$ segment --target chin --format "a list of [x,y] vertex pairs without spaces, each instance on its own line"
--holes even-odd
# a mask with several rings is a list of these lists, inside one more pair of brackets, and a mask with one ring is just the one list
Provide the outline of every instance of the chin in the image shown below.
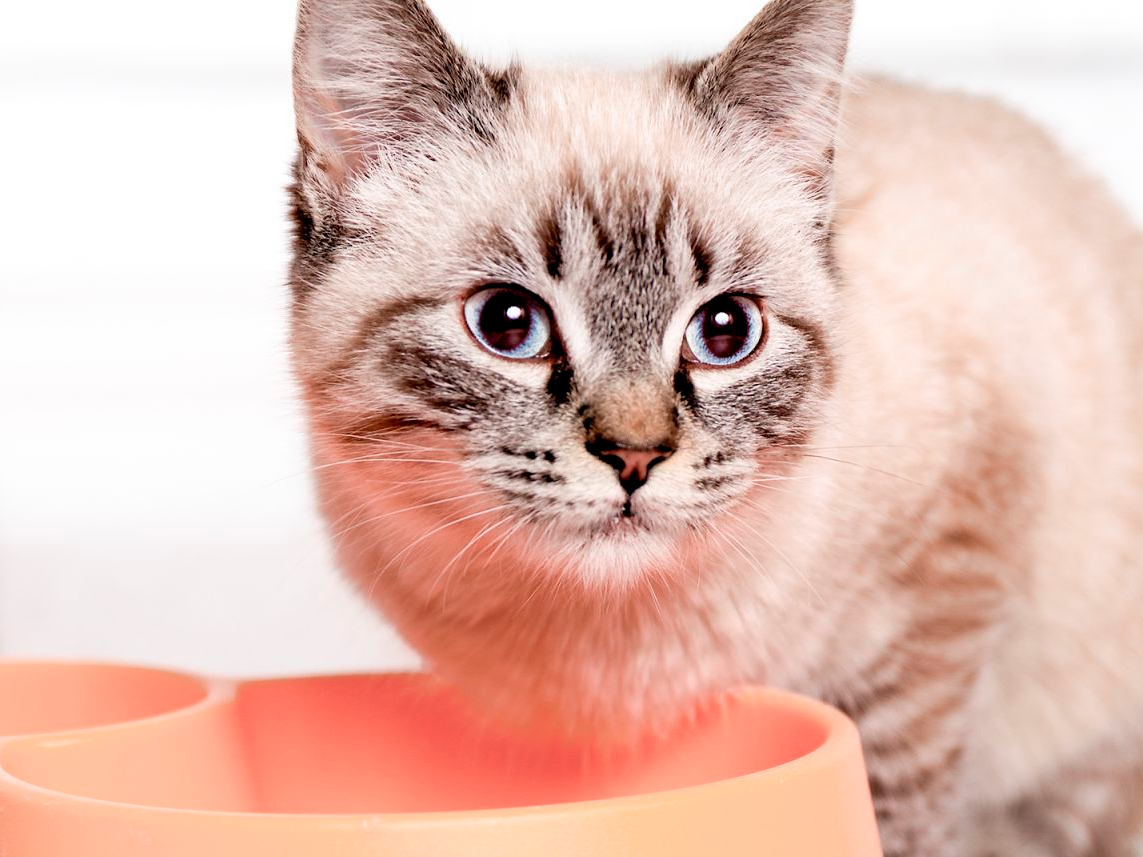
[[[522,523],[513,516],[482,547],[480,518],[437,533],[437,538],[416,542],[440,524],[420,520],[417,527],[394,527],[384,533],[359,527],[337,542],[343,567],[364,595],[383,611],[431,669],[464,692],[492,722],[543,738],[607,745],[666,730],[693,711],[698,701],[739,679],[707,666],[698,674],[687,641],[695,631],[684,598],[705,554],[697,528],[638,514],[632,517],[616,516],[574,523],[560,518],[520,526],[518,538],[499,544],[495,535]],[[358,508],[348,495],[327,491],[327,513],[338,516]],[[448,563],[469,543],[464,562]],[[408,558],[394,565],[394,554]]]
[[560,580],[562,584],[575,583],[590,589],[624,589],[641,585],[649,579],[664,579],[678,576],[685,567],[691,536],[685,528],[652,523],[645,518],[616,515],[587,528],[567,531],[551,537],[551,568],[564,577],[571,576],[575,580]]

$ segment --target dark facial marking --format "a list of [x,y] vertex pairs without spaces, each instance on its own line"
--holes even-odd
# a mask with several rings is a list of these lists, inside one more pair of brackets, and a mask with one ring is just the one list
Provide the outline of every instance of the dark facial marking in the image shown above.
[[800,406],[809,391],[813,377],[811,367],[799,362],[785,367],[776,374],[762,374],[752,377],[700,404],[701,415],[708,421],[719,423],[731,418],[736,422],[743,421],[750,425],[759,437],[771,442],[788,442],[801,439],[804,427],[795,421]]
[[489,404],[484,397],[475,396],[472,389],[466,382],[471,374],[468,364],[428,349],[412,349],[404,354],[405,359],[416,366],[416,371],[401,374],[398,379],[398,387],[405,393],[413,394],[437,409],[448,411],[479,411],[487,408]]
[[700,465],[695,465],[696,469],[708,469],[714,465],[725,463],[728,459],[727,455],[723,452],[719,452],[705,457]]
[[[340,438],[349,444],[369,444],[382,439],[389,438],[398,433],[426,429],[439,430],[443,428],[440,424],[429,419],[382,413],[365,416],[346,426]],[[409,457],[422,457],[416,454]]]
[[500,477],[512,480],[544,484],[561,484],[565,482],[564,477],[554,474],[525,470],[507,470],[497,471],[496,475]]
[[613,263],[616,251],[616,245],[606,228],[602,215],[599,209],[585,197],[581,199],[581,203],[590,222],[597,245],[605,263],[609,265]]
[[571,399],[574,388],[574,373],[565,356],[553,361],[550,377],[547,384],[547,392],[557,406],[566,405]]
[[475,250],[483,255],[491,256],[491,261],[501,264],[507,263],[516,269],[524,269],[526,265],[524,255],[509,235],[502,229],[498,227],[493,227],[482,241],[477,244]]
[[696,393],[689,375],[685,370],[680,368],[677,371],[674,377],[674,385],[675,391],[683,405],[689,410],[693,412],[697,409]]
[[691,251],[694,263],[695,281],[697,286],[702,287],[706,285],[709,279],[713,262],[710,250],[704,238],[697,231],[692,230],[690,238]]
[[560,279],[563,262],[562,251],[562,242],[563,238],[559,212],[554,210],[548,217],[541,221],[539,228],[539,240],[541,251],[549,276],[555,279]]
[[582,425],[585,432],[588,436],[594,435],[595,417],[591,414],[590,409],[586,406],[582,406],[578,409],[577,414],[581,419]]
[[578,171],[568,175],[553,205],[562,216],[564,246],[569,243],[568,230],[582,230],[589,246],[594,246],[598,263],[596,276],[583,284],[588,326],[601,343],[606,341],[618,371],[643,371],[649,351],[660,342],[674,306],[674,294],[691,284],[694,272],[672,270],[671,238],[676,232],[675,225],[684,215],[670,182],[641,175],[609,174],[601,181],[588,182]]
[[548,463],[553,463],[557,460],[557,456],[553,450],[541,450],[530,449],[526,450],[514,449],[508,446],[502,446],[499,451],[507,456],[516,457],[523,457],[530,461],[542,460]]
[[453,429],[471,429],[479,421],[502,408],[511,408],[520,395],[519,389],[497,374],[482,370],[449,353],[405,342],[397,345],[391,350],[382,348],[377,358],[398,390],[418,401],[430,411],[448,420]]
[[370,342],[378,332],[392,325],[405,316],[437,308],[442,304],[442,300],[426,297],[409,296],[389,301],[379,306],[367,315],[358,328],[355,344],[360,348]]
[[802,362],[786,367],[776,375],[771,377],[768,387],[771,393],[766,405],[766,411],[769,416],[786,421],[795,415],[804,397],[813,378],[812,368]]
[[654,218],[653,233],[655,245],[661,248],[666,248],[668,239],[668,231],[672,217],[674,205],[674,191],[668,186],[663,189],[660,197],[658,209]]
[[759,272],[764,270],[767,255],[765,250],[753,237],[745,237],[740,240],[735,249],[734,256],[730,263],[730,268],[735,276],[745,279],[757,278]]
[[287,189],[290,203],[290,212],[293,228],[293,257],[290,272],[290,283],[296,307],[308,296],[321,280],[345,236],[334,208],[327,210],[319,220],[310,209],[310,203],[303,189],[305,160],[314,155],[303,146],[293,165],[293,179]]
[[821,381],[827,387],[832,385],[834,378],[834,363],[827,344],[825,331],[821,325],[808,320],[786,314],[776,313],[774,317],[783,324],[791,328],[799,333],[807,350],[811,354],[820,370]]
[[326,372],[322,382],[326,385],[335,386],[341,382],[358,362],[375,350],[374,343],[379,333],[395,323],[399,319],[439,306],[441,301],[423,297],[408,297],[388,302],[379,306],[366,316],[359,326],[348,349],[344,353]]

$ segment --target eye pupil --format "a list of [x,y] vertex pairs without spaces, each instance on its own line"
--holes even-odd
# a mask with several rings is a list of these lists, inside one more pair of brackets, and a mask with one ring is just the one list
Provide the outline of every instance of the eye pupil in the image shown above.
[[509,292],[501,292],[490,297],[484,305],[479,322],[482,334],[490,346],[499,351],[511,352],[519,348],[521,344],[527,340],[531,325],[531,318],[527,308],[519,297]]
[[702,326],[702,336],[707,349],[718,359],[729,359],[742,350],[750,335],[750,321],[742,307],[729,298],[715,300],[705,311]]

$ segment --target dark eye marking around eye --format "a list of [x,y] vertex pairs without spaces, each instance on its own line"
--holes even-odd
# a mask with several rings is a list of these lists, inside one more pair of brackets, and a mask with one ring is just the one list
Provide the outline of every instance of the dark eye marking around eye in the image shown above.
[[687,326],[683,346],[683,358],[694,366],[723,367],[739,364],[753,355],[762,344],[766,330],[765,319],[759,299],[750,296],[728,294],[717,297],[700,308]]
[[544,358],[552,355],[552,315],[542,300],[519,286],[498,284],[483,288],[471,295],[464,303],[464,318],[470,332],[479,344],[491,353],[507,359],[520,360]]

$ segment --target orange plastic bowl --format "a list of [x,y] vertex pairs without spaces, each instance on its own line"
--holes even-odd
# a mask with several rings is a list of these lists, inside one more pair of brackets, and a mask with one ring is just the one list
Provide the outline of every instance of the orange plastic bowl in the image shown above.
[[667,742],[601,758],[567,750],[530,746],[487,730],[452,691],[427,675],[390,675],[224,682],[125,666],[0,663],[0,735],[0,792],[0,853],[8,857],[302,857],[422,857],[534,855],[545,857],[670,857],[674,855],[829,857],[879,857],[881,853],[856,729],[844,715],[828,706],[784,693],[751,688],[733,694]]

